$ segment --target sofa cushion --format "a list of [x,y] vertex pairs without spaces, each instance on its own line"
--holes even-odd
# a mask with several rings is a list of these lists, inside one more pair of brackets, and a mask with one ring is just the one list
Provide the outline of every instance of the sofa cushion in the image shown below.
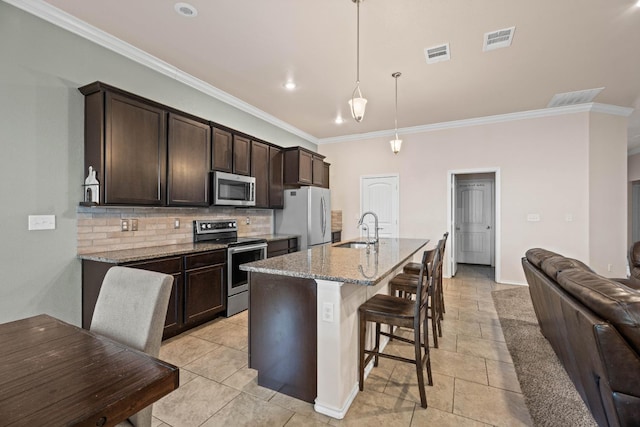
[[558,255],[552,256],[545,259],[543,261],[540,268],[551,278],[555,280],[557,278],[557,274],[561,271],[573,268],[579,268],[588,271],[592,271],[589,267],[580,261],[575,259],[568,258]]
[[597,315],[615,327],[636,352],[640,352],[640,292],[617,282],[607,279],[592,272],[577,268],[573,268],[557,273],[557,283],[570,294]]
[[525,255],[528,261],[538,268],[540,268],[543,261],[548,258],[554,256],[561,256],[558,254],[544,249],[538,248],[532,248],[527,251]]

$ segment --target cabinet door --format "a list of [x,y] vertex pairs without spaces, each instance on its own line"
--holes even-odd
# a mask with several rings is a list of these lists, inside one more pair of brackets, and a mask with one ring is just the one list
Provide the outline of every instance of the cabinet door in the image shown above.
[[330,174],[330,164],[325,162],[323,162],[324,176],[323,185],[321,185],[325,188],[330,188],[329,176]]
[[166,114],[164,110],[129,98],[123,95],[107,92],[105,114],[105,179],[104,204],[163,205],[165,200],[166,151]]
[[223,264],[186,271],[185,276],[185,322],[188,324],[199,323],[212,319],[216,314],[225,310],[226,303],[225,298],[225,265]]
[[212,164],[213,169],[225,172],[232,173],[233,169],[233,138],[231,133],[214,127],[212,130],[213,137]]
[[183,294],[182,257],[173,257],[171,258],[141,262],[125,265],[128,267],[136,268],[168,274],[172,275],[174,279],[170,299],[168,305],[163,334],[163,338],[167,338],[174,335],[179,332],[183,325]]
[[303,184],[313,184],[313,156],[305,151],[299,151],[299,182]]
[[284,163],[283,160],[284,156],[281,150],[275,147],[269,147],[269,207],[274,208],[282,208],[284,205],[284,196],[283,167]]
[[269,146],[265,144],[255,141],[251,141],[251,176],[256,178],[255,190],[256,202],[256,207],[269,208]]
[[312,177],[312,181],[314,185],[324,186],[324,163],[322,157],[312,156],[312,170],[313,168]]
[[211,133],[209,125],[172,113],[169,114],[168,137],[168,204],[176,206],[208,206],[210,202],[209,190],[210,152],[210,137]]
[[246,138],[236,135],[234,135],[233,142],[233,173],[250,176],[250,169],[250,140]]

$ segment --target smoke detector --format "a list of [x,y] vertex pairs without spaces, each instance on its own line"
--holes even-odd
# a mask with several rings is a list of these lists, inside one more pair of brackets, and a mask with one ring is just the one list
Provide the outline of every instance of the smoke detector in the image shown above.
[[598,88],[578,91],[555,94],[547,106],[549,108],[570,105],[580,104],[593,102],[594,98],[604,89],[604,87]]
[[198,15],[197,9],[193,6],[187,3],[181,2],[174,4],[174,10],[179,14],[185,17],[194,17]]
[[483,51],[488,51],[496,49],[509,47],[511,44],[515,30],[515,26],[508,28],[490,32],[484,34]]
[[449,44],[447,43],[445,44],[424,49],[427,64],[430,64],[450,60],[450,51]]

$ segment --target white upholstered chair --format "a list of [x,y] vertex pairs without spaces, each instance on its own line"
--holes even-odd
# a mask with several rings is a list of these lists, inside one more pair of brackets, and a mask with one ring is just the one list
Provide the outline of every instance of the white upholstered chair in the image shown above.
[[[173,282],[173,276],[160,273],[125,267],[111,267],[105,276],[97,301],[92,319],[90,330],[104,336],[155,357],[158,357],[167,309]],[[118,424],[121,426],[150,427],[152,419],[152,407],[151,405],[129,418],[129,422]]]

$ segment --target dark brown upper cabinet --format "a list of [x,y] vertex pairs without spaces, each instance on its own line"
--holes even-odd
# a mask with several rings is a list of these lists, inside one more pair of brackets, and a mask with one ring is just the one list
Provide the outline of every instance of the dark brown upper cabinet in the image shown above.
[[255,207],[262,208],[269,208],[269,145],[255,141],[251,141],[251,176],[256,178],[255,189],[255,197],[256,203]]
[[269,148],[269,207],[274,208],[284,208],[284,185],[283,176],[284,158],[283,151],[279,148],[271,146]]
[[288,187],[295,187],[303,185],[312,185],[323,186],[324,180],[324,175],[323,156],[300,147],[284,148],[284,185]]
[[212,152],[213,156],[212,161],[212,169],[225,172],[232,173],[233,171],[233,135],[229,132],[213,127],[212,130],[212,137],[213,139],[212,144],[213,148]]
[[329,176],[330,172],[330,164],[326,162],[323,162],[323,177],[324,175],[322,187],[326,188],[330,188]]
[[195,120],[170,112],[168,126],[168,192],[167,197],[168,205],[175,206],[208,206],[210,202],[210,193],[209,189],[211,164],[211,129],[208,123]]
[[312,181],[314,185],[320,186],[324,186],[325,176],[323,157],[317,155],[313,155],[312,164],[313,172],[312,177]]
[[241,175],[245,175],[249,176],[251,174],[250,163],[251,162],[250,151],[251,141],[247,138],[237,135],[233,135],[233,173]]
[[125,92],[114,91],[108,86],[98,82],[79,88],[85,96],[85,172],[92,166],[100,183],[100,202],[104,204],[119,205],[143,205],[160,206],[165,204],[167,147],[166,128],[166,112],[161,106],[145,102],[145,100]]

